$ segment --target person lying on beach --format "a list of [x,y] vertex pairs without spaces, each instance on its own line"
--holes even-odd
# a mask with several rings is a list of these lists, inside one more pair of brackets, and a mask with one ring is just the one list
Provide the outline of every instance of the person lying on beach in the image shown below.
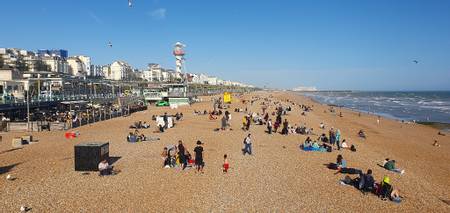
[[145,129],[151,128],[150,127],[150,125],[146,122],[144,121],[141,127]]
[[395,163],[397,162],[394,160],[390,160],[388,157],[383,163],[383,167],[388,170],[391,171],[402,174],[404,174],[405,170],[403,169],[396,168]]
[[216,120],[217,118],[218,117],[214,116],[211,112],[209,115],[209,120]]
[[361,190],[364,194],[368,192],[373,192],[374,190],[375,179],[374,178],[372,174],[372,170],[370,169],[368,169],[366,174],[361,173],[358,184],[358,189]]
[[438,135],[443,136],[445,136],[445,134],[439,131],[438,134]]

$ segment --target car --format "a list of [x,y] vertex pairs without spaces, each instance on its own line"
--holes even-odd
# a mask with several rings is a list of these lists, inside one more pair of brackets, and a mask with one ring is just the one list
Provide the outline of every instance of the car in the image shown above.
[[158,106],[169,106],[169,102],[167,101],[158,101],[158,103],[157,101],[155,105]]

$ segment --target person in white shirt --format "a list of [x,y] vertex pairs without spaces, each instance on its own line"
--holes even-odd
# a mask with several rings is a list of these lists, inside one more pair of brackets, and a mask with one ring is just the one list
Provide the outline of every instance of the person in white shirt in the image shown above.
[[109,165],[109,164],[106,159],[102,161],[101,161],[98,166],[99,172],[100,172],[100,176],[107,175],[111,175],[112,173],[113,167]]
[[249,135],[244,139],[244,144],[243,155],[247,154],[252,155],[252,145],[251,134],[247,134]]
[[270,118],[267,123],[267,127],[269,135],[270,134],[272,134],[272,121]]

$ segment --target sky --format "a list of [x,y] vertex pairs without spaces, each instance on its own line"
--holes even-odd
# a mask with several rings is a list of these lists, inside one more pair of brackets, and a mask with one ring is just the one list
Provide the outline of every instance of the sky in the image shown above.
[[[2,9],[2,22],[0,30],[0,47],[12,47],[34,50],[48,48],[68,49],[70,55],[90,55],[94,64],[107,64],[117,60],[125,60],[135,67],[143,69],[150,63],[158,63],[167,68],[175,68],[175,62],[172,52],[173,44],[178,41],[186,43],[186,72],[205,73],[225,79],[248,83],[261,87],[282,88],[287,89],[299,86],[312,86],[325,90],[450,90],[450,1],[444,0],[221,0],[132,0],[133,6],[128,8],[128,0],[4,0],[0,5]],[[109,41],[113,44],[112,49],[106,45]]]

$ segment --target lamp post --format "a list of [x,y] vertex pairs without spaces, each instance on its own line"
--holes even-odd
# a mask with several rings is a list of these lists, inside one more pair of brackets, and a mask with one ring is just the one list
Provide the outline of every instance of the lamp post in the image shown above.
[[28,87],[26,91],[27,99],[26,101],[27,105],[27,130],[30,131],[30,114],[29,99],[29,85],[27,85]]

